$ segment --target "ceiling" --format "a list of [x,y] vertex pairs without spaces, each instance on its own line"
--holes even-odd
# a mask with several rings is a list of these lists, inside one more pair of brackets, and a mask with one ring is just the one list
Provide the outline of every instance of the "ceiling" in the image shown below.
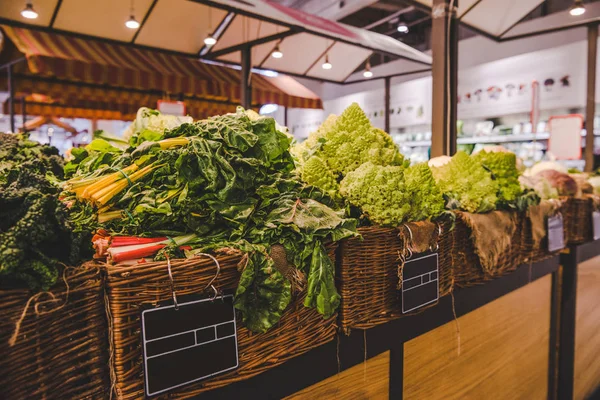
[[[183,55],[231,64],[242,64],[242,55],[239,46],[243,43],[252,43],[251,66],[298,76],[340,83],[374,55],[384,54],[391,59],[405,59],[413,61],[416,69],[428,68],[431,62],[430,56],[411,48],[406,44],[373,30],[365,30],[334,21],[344,14],[335,13],[326,18],[283,7],[281,3],[254,0],[30,0],[39,17],[33,20],[24,18],[21,14],[27,0],[0,0],[0,24],[31,28],[88,38],[92,38],[178,53]],[[124,25],[131,15],[142,24],[139,29],[129,29]],[[350,0],[346,13],[365,5],[364,1]],[[216,46],[206,47],[203,40],[210,34],[218,38]],[[269,56],[277,45],[286,56],[279,60]],[[327,70],[321,67],[327,60],[336,67]]]
[[[393,37],[420,51],[427,52],[431,47],[431,0],[274,0],[288,6],[319,14],[324,13],[346,24],[371,30]],[[458,14],[463,23],[459,27],[459,41],[480,34],[488,34],[495,37],[512,30],[519,34],[531,25],[534,20],[539,20],[536,30],[555,23],[564,26],[565,15],[570,18],[566,11],[573,5],[573,0],[458,0],[459,5]],[[587,16],[593,15],[595,5],[600,6],[600,0],[585,0],[588,9]],[[391,61],[386,56],[378,56],[371,59],[372,66]],[[401,22],[409,26],[409,33],[402,34],[396,29]],[[365,64],[358,66],[357,71],[363,69]],[[561,18],[561,21],[552,21]]]

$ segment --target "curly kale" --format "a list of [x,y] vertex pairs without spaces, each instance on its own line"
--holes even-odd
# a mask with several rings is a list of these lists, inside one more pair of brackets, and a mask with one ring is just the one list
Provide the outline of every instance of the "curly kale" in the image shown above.
[[66,220],[66,212],[58,197],[60,190],[55,183],[62,174],[62,159],[55,148],[38,144],[28,140],[24,135],[0,134],[0,287],[19,287],[25,285],[32,289],[48,290],[55,282],[60,274],[60,262],[68,262],[79,257],[79,250],[74,255],[72,250],[79,242],[73,238]]

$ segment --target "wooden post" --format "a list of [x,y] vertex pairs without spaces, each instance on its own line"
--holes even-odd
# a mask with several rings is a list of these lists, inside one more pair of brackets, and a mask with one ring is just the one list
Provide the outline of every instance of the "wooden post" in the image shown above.
[[384,130],[388,133],[390,133],[390,97],[391,81],[391,77],[385,77],[385,103],[384,101],[385,107],[384,111],[385,119],[385,123]]
[[250,82],[251,66],[251,47],[247,46],[241,50],[241,96],[240,101],[242,106],[246,109],[251,109],[251,99],[252,99]]
[[588,45],[587,66],[587,90],[586,113],[586,123],[585,123],[587,134],[585,140],[585,171],[590,172],[594,170],[594,120],[596,104],[595,98],[596,82],[597,49],[598,33],[598,24],[593,24],[588,26],[588,36],[587,41]]
[[26,109],[26,98],[27,97],[23,96],[21,98],[21,103],[22,123],[22,132],[26,133],[27,132],[26,123],[26,116],[27,118]]
[[11,132],[15,134],[15,110],[14,112],[15,93],[13,71],[13,66],[11,63],[7,68],[8,90],[9,96],[8,101],[9,99],[8,109],[9,107],[10,128]]
[[454,0],[452,11],[450,7],[451,0],[434,0],[432,10],[432,78],[433,82],[432,111],[432,137],[431,158],[443,155],[453,155],[456,150],[456,141],[457,137],[456,126],[458,51],[458,22],[456,16],[456,10],[458,6],[458,0]]

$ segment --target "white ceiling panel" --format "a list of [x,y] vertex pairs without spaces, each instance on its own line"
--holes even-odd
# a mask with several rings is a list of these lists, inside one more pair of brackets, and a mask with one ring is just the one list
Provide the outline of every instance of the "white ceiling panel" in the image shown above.
[[204,38],[215,29],[227,13],[222,10],[211,8],[210,14],[208,6],[185,0],[159,0],[134,43],[188,53],[198,53],[204,45]]
[[[263,68],[294,73],[299,74],[303,74],[310,68],[314,61],[318,59],[328,47],[332,44],[332,40],[323,38],[305,33],[301,33],[284,39],[280,45],[280,49],[283,53],[283,57],[279,60],[271,57],[263,64]],[[355,53],[350,53],[353,57]]]
[[[360,48],[343,43],[338,42],[329,50],[328,55],[329,62],[332,64],[332,68],[328,70],[323,69],[321,65],[325,62],[325,57],[321,57],[308,73],[309,76],[329,80],[342,81],[348,77],[354,70],[372,54],[372,51]],[[351,57],[347,56],[351,53]]]
[[49,25],[55,8],[59,0],[34,0],[33,5],[34,9],[39,15],[37,19],[27,19],[21,16],[21,12],[24,8],[27,2],[23,0],[0,0],[0,17],[25,23],[37,25],[47,26]]
[[464,22],[474,27],[498,37],[528,14],[540,4],[544,1],[542,0],[482,0],[479,4],[470,11],[462,20]]
[[[130,2],[125,0],[104,0],[100,1],[78,0],[63,0],[54,25],[54,28],[100,37],[123,41],[131,41],[137,30],[130,29],[125,26],[125,22],[130,18]],[[138,22],[141,22],[151,5],[152,0],[135,0],[134,5],[134,15]]]
[[279,27],[273,24],[248,17],[237,15],[233,20],[225,32],[213,48],[213,50],[217,50],[237,45],[245,42],[254,40],[281,32],[288,31],[288,29],[283,27]]

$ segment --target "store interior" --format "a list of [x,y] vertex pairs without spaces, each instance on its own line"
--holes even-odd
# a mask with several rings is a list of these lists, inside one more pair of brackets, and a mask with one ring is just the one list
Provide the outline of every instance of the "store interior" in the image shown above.
[[2,0],[0,4],[0,308],[0,398],[91,399],[193,398],[198,399],[465,399],[600,399],[600,64],[600,0]]

